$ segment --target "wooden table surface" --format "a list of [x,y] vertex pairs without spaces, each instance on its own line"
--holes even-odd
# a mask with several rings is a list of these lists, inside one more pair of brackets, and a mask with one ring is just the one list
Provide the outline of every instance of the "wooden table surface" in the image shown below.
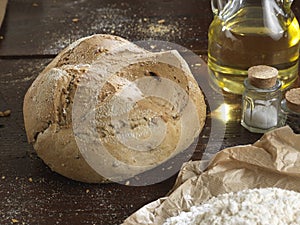
[[[69,0],[60,1],[56,0],[11,0],[8,4],[5,19],[0,31],[0,111],[11,110],[11,115],[7,117],[0,117],[0,224],[42,224],[46,225],[59,224],[120,224],[126,218],[142,206],[167,194],[176,179],[176,175],[160,183],[141,187],[124,186],[119,184],[85,184],[67,179],[51,171],[36,155],[32,146],[27,143],[23,120],[22,107],[24,96],[28,88],[39,73],[64,47],[81,37],[97,33],[105,33],[118,35],[132,41],[152,39],[166,41],[184,46],[205,59],[207,52],[207,31],[212,18],[209,0],[150,0],[146,1],[134,0],[79,0],[75,1]],[[225,127],[225,137],[214,137],[211,147],[216,151],[231,146],[252,143],[262,136],[258,134],[252,134],[240,126],[241,102],[241,96],[224,93],[224,100],[230,107],[228,121],[217,121],[219,128]],[[201,159],[202,152],[206,149],[208,140],[213,136],[210,121],[217,115],[208,111],[208,119],[201,136],[193,159]],[[300,17],[300,1],[295,1],[293,8],[294,13]]]

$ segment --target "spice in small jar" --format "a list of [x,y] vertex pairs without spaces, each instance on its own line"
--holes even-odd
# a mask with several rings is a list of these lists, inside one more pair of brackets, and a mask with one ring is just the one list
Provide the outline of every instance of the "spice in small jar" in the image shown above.
[[279,124],[279,116],[281,96],[281,81],[277,79],[278,75],[278,70],[272,67],[263,65],[253,66],[248,69],[248,78],[244,82],[245,90],[243,94],[243,103],[241,125],[250,131],[256,133],[264,133],[278,126]]
[[288,125],[293,129],[295,133],[300,133],[300,88],[295,88],[286,92],[285,97],[286,98],[281,101],[281,111],[282,121],[282,125]]

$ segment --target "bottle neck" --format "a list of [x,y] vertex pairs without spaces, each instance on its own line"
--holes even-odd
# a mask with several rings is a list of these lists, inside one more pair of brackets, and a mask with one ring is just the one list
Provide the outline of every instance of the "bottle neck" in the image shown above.
[[290,17],[292,13],[291,9],[291,5],[293,1],[294,0],[211,0],[211,4],[212,10],[215,15],[220,17],[224,20],[226,20],[235,14],[240,10],[243,8],[248,7],[259,7],[263,9],[265,15],[271,15],[271,14],[275,16],[281,15],[282,16]]
[[[231,32],[236,33],[262,33],[276,41],[281,39],[287,30],[290,25],[294,20],[294,15],[289,7],[291,3],[283,0],[230,0],[224,1],[220,0],[219,3],[220,9],[214,9],[217,14],[215,14],[215,19],[224,27]],[[211,0],[216,4],[217,1]]]

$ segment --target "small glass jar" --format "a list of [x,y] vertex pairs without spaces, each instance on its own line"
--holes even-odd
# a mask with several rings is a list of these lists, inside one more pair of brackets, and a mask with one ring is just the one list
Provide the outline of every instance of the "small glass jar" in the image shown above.
[[292,89],[286,93],[286,98],[281,101],[281,109],[282,125],[287,125],[291,127],[295,133],[300,134],[300,104],[296,104],[292,102],[292,99],[289,99],[288,93],[294,92],[294,99],[300,101],[300,88],[296,88],[298,89]]
[[[280,89],[282,85],[281,81],[275,77],[275,80],[268,82],[266,79],[261,82],[257,81],[253,82],[253,77],[249,76],[244,82],[245,90],[243,94],[243,99],[242,114],[241,125],[247,129],[251,132],[258,133],[263,133],[279,126],[279,118],[281,95],[281,91]],[[257,84],[267,84],[266,87],[262,87]],[[271,84],[271,88],[267,86]]]

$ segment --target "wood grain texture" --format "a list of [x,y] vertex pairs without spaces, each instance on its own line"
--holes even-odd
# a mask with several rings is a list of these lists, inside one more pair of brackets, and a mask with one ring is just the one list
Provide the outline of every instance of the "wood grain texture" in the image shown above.
[[[0,224],[39,224],[43,225],[54,224],[119,224],[129,215],[144,205],[167,194],[175,181],[176,176],[158,184],[141,187],[134,187],[112,184],[92,185],[71,181],[51,171],[36,155],[31,145],[27,144],[22,112],[23,98],[28,88],[39,73],[62,49],[75,40],[81,37],[96,33],[112,33],[126,38],[133,41],[147,39],[165,40],[179,44],[201,54],[206,58],[207,40],[207,30],[212,18],[209,0],[151,0],[147,1],[133,0],[88,0],[73,1],[39,0],[10,0],[3,25],[0,32],[0,112],[10,108],[12,112],[9,117],[0,117]],[[214,120],[217,129],[221,129],[225,126],[225,138],[211,133],[212,120],[218,117],[216,109],[212,112],[208,109],[207,122],[201,135],[193,159],[201,159],[209,140],[212,151],[240,144],[254,143],[261,135],[250,133],[240,125],[241,103],[241,97],[223,93],[224,101],[229,106],[228,119],[225,123],[220,120]],[[300,2],[296,0],[293,6],[295,14],[300,16]],[[218,99],[219,94],[212,91],[206,98]]]
[[[71,0],[63,1],[55,1],[51,0],[39,1],[32,1],[16,0],[9,2],[7,15],[0,33],[4,38],[0,43],[0,56],[4,56],[11,55],[15,56],[32,55],[55,55],[67,45],[81,37],[97,33],[107,33],[121,36],[132,41],[153,38],[175,42],[186,47],[193,45],[198,50],[206,49],[207,41],[206,39],[207,31],[212,15],[210,10],[208,1],[198,1],[194,0],[182,1],[174,1],[170,0],[158,1],[153,0],[144,2],[136,0],[134,1],[124,1],[110,0],[99,1],[95,0],[87,1],[75,1]],[[165,22],[161,24],[156,23],[163,19]]]

